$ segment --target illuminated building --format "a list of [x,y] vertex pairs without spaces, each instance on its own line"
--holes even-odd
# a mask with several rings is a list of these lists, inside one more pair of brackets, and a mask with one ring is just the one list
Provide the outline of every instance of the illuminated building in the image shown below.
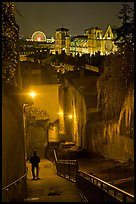
[[72,56],[76,56],[78,53],[80,57],[83,54],[90,54],[90,56],[93,54],[100,52],[100,55],[107,55],[115,52],[116,50],[117,52],[117,47],[114,43],[114,36],[111,28],[109,24],[104,34],[103,32],[100,28],[96,27],[86,29],[84,35],[78,35],[73,37],[69,37],[68,29],[64,28],[57,29],[55,35],[55,52],[56,50],[59,54],[60,53],[64,50],[66,51],[64,52],[68,55],[72,54]]
[[67,72],[63,75],[60,87],[59,95],[60,113],[61,113],[59,118],[61,126],[59,130],[69,136],[72,142],[75,142],[76,145],[79,146],[84,149],[87,149],[87,141],[85,136],[86,132],[86,124],[90,114],[98,111],[97,92],[97,80],[99,77],[99,73],[86,69],[82,69],[84,70],[78,70],[71,72]]
[[90,56],[94,55],[99,52],[101,56],[102,55],[108,55],[117,51],[117,47],[114,42],[114,36],[111,28],[110,25],[109,25],[104,33],[103,32],[100,28],[96,27],[86,29],[84,35],[70,36],[69,31],[69,29],[61,27],[61,28],[56,29],[55,34],[55,38],[53,37],[47,38],[45,34],[41,31],[37,31],[33,33],[31,39],[20,39],[20,60],[22,61],[27,60],[26,57],[27,55],[32,54],[35,52],[40,52],[44,51],[49,50],[50,53],[55,54],[57,53],[60,54],[64,52],[68,55],[76,56],[77,55],[81,56],[84,54],[89,54]]
[[50,38],[46,37],[46,36],[43,32],[39,31],[37,31],[33,33],[31,38],[20,38],[19,50],[20,54],[20,61],[32,61],[34,60],[27,56],[33,54],[37,52],[41,52],[49,50],[54,54],[54,43],[55,39],[52,37],[48,37]]
[[88,37],[84,35],[77,35],[79,36],[75,36],[71,38],[70,47],[70,54],[71,52],[72,56],[76,56],[78,53],[80,57],[83,53],[84,54],[88,53],[87,45]]
[[55,36],[55,53],[56,51],[59,55],[62,51],[63,50],[65,50],[66,54],[69,54],[67,49],[69,49],[69,44],[67,43],[69,40],[69,29],[65,28],[61,27],[63,28],[60,28],[56,29]]
[[114,53],[117,49],[117,48],[114,43],[114,38],[112,30],[110,26],[108,26],[104,34],[103,34],[102,30],[96,27],[94,28],[90,28],[85,30],[85,33],[88,37],[88,46],[87,44],[88,49],[88,53],[92,54],[90,55],[97,53],[95,52],[100,52],[101,55],[107,55],[111,53]]

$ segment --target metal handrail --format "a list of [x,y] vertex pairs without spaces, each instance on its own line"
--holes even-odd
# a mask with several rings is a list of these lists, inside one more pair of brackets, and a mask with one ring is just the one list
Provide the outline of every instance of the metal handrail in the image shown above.
[[64,160],[60,159],[56,161],[59,163],[66,163],[64,164],[68,163],[73,164],[78,162],[75,160]]
[[9,190],[12,185],[17,185],[15,184],[19,181],[23,181],[22,180],[26,175],[27,177],[27,173],[26,173],[18,179],[13,182],[5,187],[1,189],[3,190],[1,191],[8,190]]
[[77,163],[77,160],[72,160],[62,159],[58,159],[57,157],[56,150],[53,150],[55,161],[55,162],[60,163],[61,163],[65,164],[63,163],[68,164],[66,163],[70,164],[74,164]]
[[[78,176],[80,176],[84,178],[90,182],[94,185],[106,192],[112,196],[114,196],[117,200],[122,202],[123,200],[123,202],[127,200],[127,198],[129,198],[133,200],[134,200],[134,195],[133,195],[122,190],[117,187],[113,186],[113,185],[106,182],[94,176],[80,170],[78,170]],[[123,195],[121,197],[123,198],[119,198],[118,195],[119,194]],[[110,192],[111,190],[112,192],[112,193]]]
[[61,159],[57,159],[57,155],[55,150],[53,151],[54,153],[55,162],[56,164],[57,174],[63,177],[67,178],[72,181],[75,182],[76,182],[76,178],[78,167],[77,160],[71,160]]
[[76,163],[78,161],[76,160],[61,159],[58,159],[57,156],[55,148],[53,151],[55,160],[55,162],[64,163]]
[[[111,197],[116,201],[124,202],[128,200],[126,199],[131,199],[133,203],[134,197],[135,196],[131,194],[118,188],[119,187],[114,186],[111,184],[104,181],[103,180],[96,177],[80,170],[78,169],[76,169],[76,178],[72,181],[75,181],[76,182],[79,189],[80,189],[80,184],[77,182],[79,182],[78,178],[80,177],[84,178],[84,179],[89,181],[91,185],[95,186],[99,189],[107,194]],[[77,160],[67,160],[57,159],[56,151],[54,149],[54,154],[56,165],[56,166],[58,169],[57,165],[59,164],[62,165],[60,164],[68,165],[66,164],[73,165],[77,165]],[[58,172],[59,174],[60,175],[66,177],[67,175],[68,172],[60,172],[60,168]],[[70,180],[72,180],[69,174],[67,178]],[[84,192],[82,192],[85,198],[87,199],[84,194]],[[83,190],[82,188],[81,192]],[[65,173],[66,175],[64,175]]]
[[55,162],[57,162],[57,155],[55,149],[53,151],[55,159]]

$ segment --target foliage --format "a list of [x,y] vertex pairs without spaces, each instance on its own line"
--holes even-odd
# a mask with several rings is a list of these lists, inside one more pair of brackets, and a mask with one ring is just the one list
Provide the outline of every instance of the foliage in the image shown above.
[[128,48],[125,54],[119,54],[117,53],[106,57],[104,63],[104,72],[101,76],[98,82],[99,91],[102,99],[101,106],[104,107],[104,114],[106,118],[115,118],[119,115],[124,99],[128,92],[132,83],[134,83],[134,54],[133,52],[129,52]]
[[75,58],[71,56],[65,54],[65,52],[63,52],[60,54],[53,55],[52,60],[52,62],[55,62],[57,64],[63,63],[74,64],[75,62]]
[[116,33],[115,44],[117,44],[118,48],[118,54],[123,58],[123,62],[122,67],[124,67],[128,69],[126,72],[127,73],[131,72],[131,77],[134,73],[134,37],[134,10],[127,4],[129,3],[125,3],[121,5],[123,6],[122,7],[119,13],[119,16],[118,16],[122,23],[120,27],[114,29],[114,30]]
[[[101,104],[100,106],[104,108],[104,118],[107,119],[117,118],[119,114],[124,100],[125,94],[126,89],[124,89],[124,85],[123,80],[120,80],[121,72],[121,71],[119,68],[120,65],[121,67],[121,58],[114,55],[110,56],[108,56],[105,61],[105,70],[103,74],[101,76],[98,81],[98,88],[101,99]],[[117,61],[116,62],[116,63],[113,62]]]
[[[39,52],[34,52],[33,54],[29,54],[28,57],[30,57],[34,59],[40,60],[44,60],[45,59],[49,56],[48,51],[41,51],[43,52],[37,51]],[[31,48],[27,48],[27,51],[30,51],[34,49],[30,47]],[[40,51],[40,48],[39,49]]]
[[118,17],[122,22],[121,26],[115,29],[117,34],[116,41],[120,40],[122,42],[128,42],[133,39],[134,39],[134,12],[132,8],[130,7],[128,3],[123,3],[122,6],[121,11],[120,9]]
[[36,119],[39,118],[37,119],[44,120],[49,119],[49,116],[47,112],[39,108],[35,107],[35,105],[30,105],[32,106],[26,106],[25,110],[25,114],[26,113],[28,117],[35,117]]
[[123,83],[127,85],[127,87],[132,83],[134,83],[134,12],[132,8],[126,3],[125,3],[121,5],[123,6],[122,7],[119,13],[120,15],[118,16],[122,23],[121,26],[115,29],[116,31],[116,35],[117,35],[115,39],[118,47],[118,52],[116,53],[122,60],[121,67],[120,65],[121,72],[121,76],[124,77],[120,79],[127,81]]
[[105,56],[100,55],[100,52],[96,53],[96,54],[91,56],[90,60],[90,64],[94,66],[96,66],[100,68],[102,68],[103,64],[103,63]]
[[5,82],[7,82],[15,86],[17,86],[17,69],[18,57],[17,46],[18,34],[19,28],[15,21],[14,12],[14,3],[12,2],[2,2],[2,80]]
[[[134,85],[134,44],[132,30],[133,32],[132,20],[132,18],[130,22],[130,18],[128,14],[132,11],[129,6],[125,3],[121,9],[119,18],[122,20],[122,26],[115,30],[117,30],[118,31],[116,40],[120,40],[117,45],[118,45],[119,50],[114,54],[112,54],[106,57],[105,58],[103,66],[104,66],[104,72],[101,76],[98,82],[99,98],[100,96],[101,102],[101,107],[105,111],[103,111],[105,119],[114,119],[118,118],[125,98],[128,93],[130,88],[133,83]],[[129,28],[127,27],[130,26]]]

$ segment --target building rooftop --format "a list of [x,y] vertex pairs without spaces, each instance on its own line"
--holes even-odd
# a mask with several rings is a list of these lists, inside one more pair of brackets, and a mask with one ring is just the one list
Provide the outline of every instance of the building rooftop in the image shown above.
[[62,76],[63,77],[69,80],[70,81],[74,80],[72,79],[77,79],[81,78],[82,79],[81,82],[85,76],[86,79],[86,77],[93,76],[97,76],[101,75],[97,72],[83,68],[78,68],[78,70],[65,72]]
[[76,88],[84,95],[88,95],[89,93],[89,96],[91,91],[91,94],[94,93],[96,93],[97,89],[96,88],[96,82],[98,78],[97,76],[91,75],[93,76],[88,76],[82,77],[75,79],[72,80],[73,83]]
[[81,69],[76,71],[70,72],[68,72],[64,74],[66,79],[83,95],[86,103],[86,107],[87,109],[92,108],[96,108],[97,104],[97,82],[98,78],[100,75],[99,73],[89,70],[83,69]]
[[89,37],[86,35],[77,35],[72,37],[73,39],[78,38],[88,39],[87,38]]

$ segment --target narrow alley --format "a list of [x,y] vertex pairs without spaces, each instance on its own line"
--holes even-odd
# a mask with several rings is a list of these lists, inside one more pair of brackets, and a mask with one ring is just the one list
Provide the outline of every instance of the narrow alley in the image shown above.
[[[1,202],[11,202],[15,203],[28,202],[109,202],[134,202],[134,96],[134,2],[114,2],[108,3],[104,2],[100,5],[93,3],[82,2],[82,6],[77,2],[65,4],[51,2],[6,2],[2,1],[2,8],[2,93],[2,197]],[[78,21],[80,24],[75,23],[75,13],[79,15]],[[108,16],[100,22],[103,13]],[[34,175],[35,166],[37,170]]]
[[27,187],[26,198],[24,202],[83,202],[81,198],[77,188],[76,189],[76,184],[66,179],[61,177],[56,174],[56,169],[55,164],[50,161],[46,159],[42,159],[44,160],[41,160],[40,165],[39,175],[40,179],[38,180],[32,180],[31,165],[28,161],[27,164],[28,169],[27,182]]

